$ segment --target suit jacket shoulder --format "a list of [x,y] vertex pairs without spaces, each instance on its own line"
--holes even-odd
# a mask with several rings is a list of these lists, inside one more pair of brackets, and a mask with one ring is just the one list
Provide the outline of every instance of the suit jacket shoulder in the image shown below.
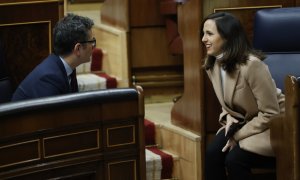
[[50,96],[69,93],[70,88],[69,86],[67,74],[63,64],[58,56],[51,54],[44,60],[29,74],[27,76],[20,84],[16,90],[14,94],[12,99],[13,101],[25,99],[30,99],[34,98]]

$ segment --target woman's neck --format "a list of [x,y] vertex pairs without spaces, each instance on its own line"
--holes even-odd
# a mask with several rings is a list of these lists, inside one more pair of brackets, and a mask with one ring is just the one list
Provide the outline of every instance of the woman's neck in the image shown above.
[[215,56],[215,57],[217,61],[222,59],[224,55],[224,53],[220,53],[219,55]]

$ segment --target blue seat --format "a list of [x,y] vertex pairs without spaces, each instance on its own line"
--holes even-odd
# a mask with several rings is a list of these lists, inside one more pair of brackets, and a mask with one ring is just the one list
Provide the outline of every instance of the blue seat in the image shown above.
[[2,77],[4,78],[0,78],[0,104],[2,103],[9,102],[11,99],[13,92],[12,85],[10,79],[7,77]]
[[9,102],[11,99],[13,92],[12,82],[11,81],[8,75],[7,69],[5,61],[5,56],[3,50],[4,49],[3,45],[0,40],[0,104],[2,103]]
[[283,8],[265,9],[257,11],[255,16],[254,25],[253,44],[254,48],[261,50],[267,54],[267,57],[264,62],[268,65],[273,78],[278,88],[284,91],[284,80],[287,75],[293,75],[297,77],[300,76],[300,32],[299,34],[300,26],[300,7],[291,7],[289,8]]
[[299,162],[299,128],[298,124],[299,118],[299,86],[297,81],[291,76],[300,77],[300,7],[290,7],[288,8],[265,9],[257,11],[254,22],[253,47],[263,51],[267,56],[264,62],[268,65],[271,74],[278,88],[280,88],[285,94],[285,113],[273,118],[270,124],[272,146],[276,155],[276,180],[299,179],[299,164],[294,162]]

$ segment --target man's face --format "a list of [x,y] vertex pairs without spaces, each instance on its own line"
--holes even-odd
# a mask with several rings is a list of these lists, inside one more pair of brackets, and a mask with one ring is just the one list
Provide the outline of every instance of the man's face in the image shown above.
[[91,59],[92,54],[94,47],[95,49],[96,44],[95,37],[94,39],[92,31],[89,31],[89,38],[86,42],[82,43],[81,56],[81,63],[85,63],[90,61]]

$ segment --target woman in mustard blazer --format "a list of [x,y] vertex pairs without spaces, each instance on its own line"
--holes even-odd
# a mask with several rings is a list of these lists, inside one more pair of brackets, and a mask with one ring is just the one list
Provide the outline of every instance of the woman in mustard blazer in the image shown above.
[[216,95],[222,107],[222,111],[219,117],[219,121],[222,126],[218,131],[215,137],[207,147],[205,159],[205,180],[221,180],[225,179],[236,180],[244,180],[251,179],[251,168],[260,167],[275,167],[275,157],[270,142],[270,135],[269,124],[271,117],[284,112],[284,96],[276,86],[266,65],[261,61],[265,58],[262,53],[253,49],[248,41],[242,26],[238,19],[229,13],[220,12],[212,14],[205,18],[202,24],[202,31],[201,35],[203,44],[206,48],[206,55],[204,67],[212,83]]

